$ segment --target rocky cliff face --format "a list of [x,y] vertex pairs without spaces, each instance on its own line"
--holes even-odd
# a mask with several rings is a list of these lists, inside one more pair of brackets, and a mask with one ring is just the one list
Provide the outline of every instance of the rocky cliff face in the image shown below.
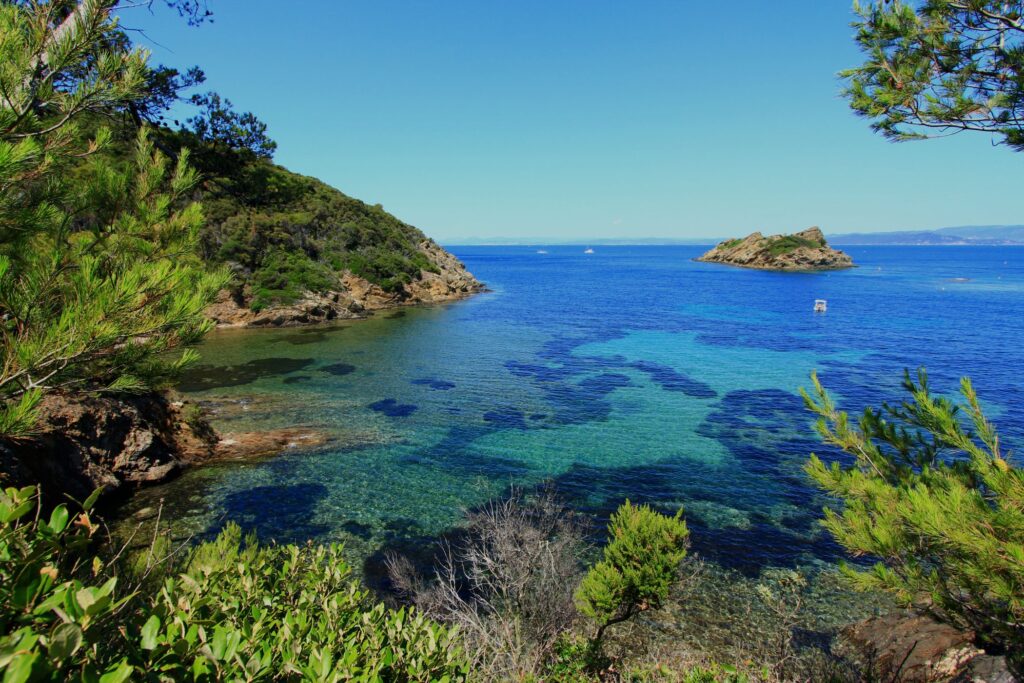
[[799,271],[833,270],[854,267],[852,260],[846,253],[829,247],[820,229],[814,227],[791,235],[780,235],[764,236],[759,231],[740,239],[730,239],[719,244],[696,260],[764,270]]
[[348,271],[339,275],[343,290],[320,293],[307,292],[300,300],[254,312],[248,305],[248,297],[245,291],[240,293],[222,292],[219,299],[207,309],[207,314],[221,327],[262,327],[291,326],[365,317],[369,312],[397,306],[446,302],[467,297],[485,289],[456,257],[428,238],[419,244],[419,249],[437,268],[439,272],[421,271],[419,277],[396,292],[390,292]]
[[109,493],[168,479],[189,464],[207,459],[214,453],[218,437],[196,412],[191,420],[186,403],[173,400],[163,394],[154,393],[134,396],[104,397],[49,395],[41,403],[38,432],[32,439],[0,443],[0,478],[4,487],[38,484],[51,499],[60,500],[65,493],[81,501],[101,486]]

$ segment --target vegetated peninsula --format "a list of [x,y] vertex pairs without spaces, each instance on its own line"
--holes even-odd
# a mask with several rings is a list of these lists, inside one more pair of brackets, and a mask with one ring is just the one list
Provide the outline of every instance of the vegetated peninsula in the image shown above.
[[794,234],[765,236],[756,231],[746,237],[725,240],[695,260],[763,270],[796,271],[810,271],[844,269],[854,267],[852,259],[846,253],[829,247],[821,230],[816,226]]
[[[267,160],[235,151],[193,145],[193,158],[206,176],[203,198],[206,220],[201,236],[202,257],[211,264],[228,266],[233,275],[232,283],[206,311],[220,326],[282,326],[364,317],[369,311],[401,305],[442,302],[462,298],[485,289],[461,262],[422,232],[385,211],[381,205],[370,205],[349,196],[315,178],[300,175]],[[169,145],[189,143],[181,139],[169,141]]]

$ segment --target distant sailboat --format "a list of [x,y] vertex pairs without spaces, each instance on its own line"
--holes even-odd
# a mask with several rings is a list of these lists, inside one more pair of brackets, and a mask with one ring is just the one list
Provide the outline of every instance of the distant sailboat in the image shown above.
[[594,252],[595,251],[591,248],[587,248],[584,252],[584,254],[593,254]]

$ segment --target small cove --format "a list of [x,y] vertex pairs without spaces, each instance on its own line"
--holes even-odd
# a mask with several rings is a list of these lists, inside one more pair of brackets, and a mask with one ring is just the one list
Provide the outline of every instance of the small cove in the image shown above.
[[[1008,247],[928,248],[861,247],[849,250],[861,268],[820,274],[767,273],[692,262],[700,247],[606,247],[584,256],[581,247],[551,246],[539,255],[535,247],[465,247],[452,250],[495,291],[453,304],[386,312],[371,319],[323,327],[216,331],[199,347],[203,359],[181,380],[181,392],[211,408],[218,430],[243,431],[299,426],[327,434],[334,440],[317,450],[290,449],[279,456],[253,462],[228,462],[191,470],[172,483],[141,491],[123,509],[126,516],[163,498],[165,518],[178,536],[208,537],[230,519],[277,542],[340,541],[371,585],[378,581],[385,551],[421,553],[461,522],[463,512],[515,487],[550,485],[598,528],[625,497],[671,512],[684,506],[696,552],[714,565],[722,590],[779,566],[812,572],[831,567],[843,554],[817,523],[824,501],[800,470],[810,452],[833,455],[817,441],[797,392],[814,369],[848,411],[898,399],[902,369],[927,365],[935,388],[951,393],[961,375],[970,375],[1012,452],[1024,445],[1024,377],[1014,370],[1024,367],[1024,249]],[[811,313],[814,298],[829,299],[827,315]]]

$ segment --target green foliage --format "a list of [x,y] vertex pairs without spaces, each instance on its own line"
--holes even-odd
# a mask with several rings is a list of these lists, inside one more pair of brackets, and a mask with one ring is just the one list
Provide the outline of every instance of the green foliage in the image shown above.
[[223,99],[215,91],[203,94],[191,96],[190,103],[200,108],[200,112],[186,121],[185,129],[203,144],[219,147],[229,151],[268,159],[272,157],[277,145],[266,133],[267,125],[250,112],[239,113],[233,110],[231,100]]
[[973,629],[982,642],[1004,652],[1019,671],[1024,659],[1024,473],[1003,457],[995,427],[986,419],[969,379],[961,380],[962,403],[931,395],[923,369],[915,382],[907,372],[904,384],[912,399],[897,406],[885,405],[880,412],[868,407],[856,426],[837,408],[814,375],[814,395],[803,392],[808,407],[819,416],[817,429],[825,442],[838,447],[854,458],[852,464],[826,464],[813,454],[805,469],[821,488],[844,502],[842,511],[826,510],[823,524],[844,547],[855,556],[879,558],[870,570],[844,566],[844,571],[857,589],[888,591],[901,603],[929,610],[940,619],[959,627]]
[[762,675],[755,679],[734,667],[716,664],[671,666],[661,663],[615,663],[593,647],[591,642],[579,637],[566,636],[559,642],[554,660],[546,669],[541,680],[551,683],[587,683],[613,679],[608,674],[613,671],[617,674],[613,680],[619,680],[639,683],[663,681],[669,683],[748,683],[752,680],[770,679],[766,671],[755,672]]
[[198,546],[172,565],[151,550],[145,562],[135,564],[139,575],[105,562],[89,550],[96,527],[86,511],[73,518],[64,505],[56,507],[47,521],[38,517],[35,490],[8,489],[0,497],[0,667],[6,681],[81,679],[87,681],[166,680],[465,681],[467,672],[452,631],[433,623],[412,609],[391,610],[373,603],[353,579],[338,546],[261,546],[251,537],[243,539],[239,527],[230,524],[215,540]]
[[854,5],[860,19],[853,24],[857,31],[856,40],[865,56],[864,64],[841,73],[849,81],[845,93],[854,111],[872,121],[872,128],[892,140],[903,141],[967,130],[989,132],[1001,136],[1004,143],[1019,151],[1024,148],[1024,126],[1020,115],[1024,100],[1024,2],[997,0],[923,0],[916,2],[891,1]]
[[778,256],[795,250],[799,248],[819,248],[825,246],[825,244],[816,240],[808,239],[794,235],[784,235],[771,240],[768,246],[769,251],[772,256]]
[[584,683],[595,679],[595,672],[608,668],[610,660],[592,646],[591,642],[583,638],[571,636],[567,634],[556,643],[553,660],[547,667],[543,675],[544,680],[554,683]]
[[261,264],[252,277],[254,296],[250,306],[253,310],[258,311],[274,303],[289,303],[296,300],[306,291],[321,292],[338,287],[339,279],[326,265],[308,258],[305,254],[285,250],[279,247],[272,247],[263,257]]
[[609,525],[609,543],[604,547],[602,560],[592,567],[584,578],[576,593],[576,603],[581,613],[595,622],[599,628],[594,642],[599,643],[607,627],[627,620],[646,610],[661,608],[673,583],[677,580],[679,566],[686,554],[688,531],[680,509],[673,518],[659,514],[646,505],[634,506],[628,500],[612,515]]
[[54,7],[48,4],[1,4],[0,85],[6,96],[0,100],[0,323],[3,335],[0,369],[0,436],[22,436],[33,430],[35,406],[45,393],[57,390],[136,390],[157,385],[195,357],[190,351],[168,361],[165,352],[195,341],[209,328],[201,312],[227,280],[226,272],[208,272],[194,253],[202,223],[201,207],[186,200],[198,180],[183,152],[174,163],[155,150],[147,130],[141,130],[126,162],[98,153],[110,143],[111,133],[102,129],[84,141],[77,124],[90,112],[114,110],[136,98],[144,80],[146,55],[119,48],[109,10],[114,3],[95,0],[77,4],[62,22],[55,22]]
[[[404,223],[377,206],[371,206],[347,196],[316,179],[295,174],[268,161],[227,151],[198,150],[197,163],[209,178],[203,205],[207,208],[207,222],[202,236],[203,254],[211,262],[233,264],[242,282],[252,285],[256,307],[289,302],[306,290],[320,292],[339,288],[338,277],[346,270],[390,292],[399,292],[406,285],[421,278],[421,271],[438,272],[438,268],[419,248],[428,239],[421,231]],[[193,145],[186,135],[170,139]]]

